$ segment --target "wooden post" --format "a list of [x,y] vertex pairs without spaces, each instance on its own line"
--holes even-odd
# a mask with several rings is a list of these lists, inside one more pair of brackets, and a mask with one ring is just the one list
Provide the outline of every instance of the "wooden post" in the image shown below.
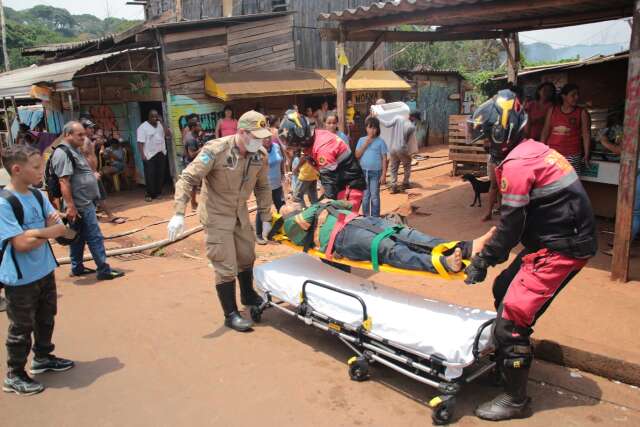
[[336,82],[337,96],[336,105],[339,123],[339,130],[345,133],[346,105],[346,88],[345,73],[346,67],[341,63],[340,58],[341,52],[344,52],[345,44],[345,39],[346,39],[344,31],[341,28],[339,39],[336,44],[336,65],[337,69]]
[[176,21],[179,22],[182,20],[182,0],[175,0],[175,9]]
[[5,123],[7,130],[7,138],[6,140],[8,145],[13,145],[13,138],[11,132],[11,128],[8,109],[7,108],[6,98],[4,96],[2,99],[4,111],[4,115]]
[[517,79],[520,62],[520,57],[519,38],[517,33],[512,33],[506,38],[501,38],[502,43],[507,55],[507,72],[508,82],[512,84],[513,86],[517,85]]
[[634,6],[633,22],[630,47],[625,107],[624,128],[623,140],[621,145],[622,151],[621,156],[615,231],[612,266],[611,276],[613,280],[624,282],[629,280],[629,261],[634,202],[636,193],[636,178],[638,162],[640,123],[640,0],[636,0]]
[[0,23],[1,29],[2,46],[4,58],[5,71],[10,71],[11,69],[8,50],[7,51],[6,35],[6,31],[5,18],[2,0],[0,0]]
[[18,111],[18,108],[15,100],[15,96],[12,96],[11,99],[14,110],[16,117],[17,122],[20,124],[21,122]]

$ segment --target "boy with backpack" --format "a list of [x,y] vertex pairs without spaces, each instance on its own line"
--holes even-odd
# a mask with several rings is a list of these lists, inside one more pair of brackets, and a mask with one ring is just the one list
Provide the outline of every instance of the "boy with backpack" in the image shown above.
[[6,345],[8,372],[3,384],[3,391],[23,395],[30,395],[44,391],[44,386],[27,375],[25,368],[32,342],[31,335],[35,337],[34,356],[29,373],[33,375],[49,371],[59,372],[69,370],[75,365],[72,361],[56,357],[52,353],[54,346],[51,341],[57,309],[57,295],[54,271],[57,265],[48,239],[65,236],[67,230],[58,213],[40,190],[31,188],[42,180],[42,158],[38,150],[26,145],[15,145],[2,152],[2,161],[11,178],[10,184],[0,194],[0,281],[4,285],[9,323]]

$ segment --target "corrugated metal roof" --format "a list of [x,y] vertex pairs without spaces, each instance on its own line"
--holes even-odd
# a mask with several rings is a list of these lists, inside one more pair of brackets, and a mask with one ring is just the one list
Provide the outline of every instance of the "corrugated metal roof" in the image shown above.
[[342,21],[348,21],[360,19],[366,19],[408,12],[413,12],[417,10],[426,10],[434,8],[451,7],[462,5],[466,5],[484,2],[489,2],[494,0],[394,0],[383,2],[377,2],[367,6],[361,6],[354,8],[328,13],[321,14],[319,19],[323,20]]
[[141,48],[109,53],[65,61],[39,66],[34,65],[29,67],[23,68],[0,74],[0,97],[29,97],[32,85],[40,83],[45,83],[53,85],[57,85],[71,81],[76,73],[86,67],[113,56],[128,52],[147,50],[146,48]]
[[238,23],[243,23],[293,14],[294,12],[268,12],[266,13],[261,13],[235,16],[214,18],[163,23],[151,26],[151,28],[157,28],[161,30],[170,29],[177,29],[201,26],[230,25]]
[[[613,61],[628,60],[629,56],[629,51],[624,51],[610,55],[599,55],[579,61],[574,61],[563,63],[538,66],[525,68],[518,72],[518,76],[520,77],[549,72],[562,71],[596,65]],[[497,81],[507,79],[506,74],[491,79]]]
[[543,0],[534,1],[526,0],[393,0],[355,8],[321,14],[318,19],[339,22],[349,32],[368,30],[375,28],[392,27],[401,24],[415,24],[437,26],[442,32],[453,29],[454,33],[469,33],[492,30],[514,32],[536,29],[553,28],[587,23],[632,16],[634,0],[609,0],[605,1],[587,0],[559,0],[555,1]]
[[76,50],[95,44],[107,42],[113,42],[114,38],[114,34],[110,34],[103,37],[72,42],[44,45],[26,48],[21,51],[23,55],[37,55],[47,53],[52,53],[70,50]]

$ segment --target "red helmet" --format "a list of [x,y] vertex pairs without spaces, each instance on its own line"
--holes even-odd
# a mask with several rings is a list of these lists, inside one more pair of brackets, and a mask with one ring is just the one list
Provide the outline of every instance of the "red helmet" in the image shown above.
[[482,139],[488,140],[490,144],[484,148],[497,160],[502,160],[523,138],[528,118],[523,106],[515,93],[507,88],[500,91],[492,98],[479,106],[468,123],[472,143]]

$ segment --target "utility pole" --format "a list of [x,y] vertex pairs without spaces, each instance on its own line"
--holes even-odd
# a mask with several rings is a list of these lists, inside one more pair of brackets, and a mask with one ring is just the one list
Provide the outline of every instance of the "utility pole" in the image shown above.
[[4,11],[2,0],[0,0],[0,27],[2,42],[2,47],[4,58],[5,71],[9,71],[11,69],[10,64],[6,41],[6,29]]

